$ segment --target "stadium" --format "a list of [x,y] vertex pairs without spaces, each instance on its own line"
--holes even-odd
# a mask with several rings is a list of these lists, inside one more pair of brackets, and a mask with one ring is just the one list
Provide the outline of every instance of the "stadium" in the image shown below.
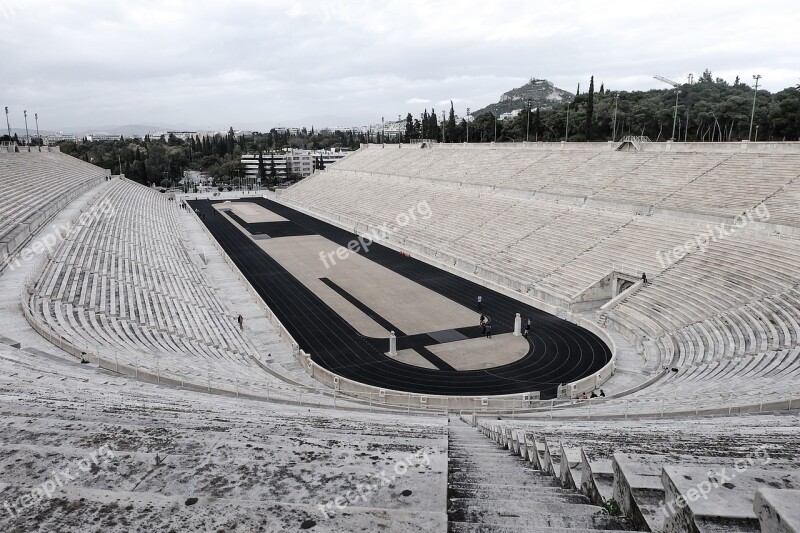
[[49,147],[4,143],[0,150],[0,292],[3,296],[0,334],[3,473],[0,482],[1,531],[614,531],[800,531],[800,419],[800,142],[655,142],[629,136],[618,142],[437,143],[369,144],[282,191],[165,194]]

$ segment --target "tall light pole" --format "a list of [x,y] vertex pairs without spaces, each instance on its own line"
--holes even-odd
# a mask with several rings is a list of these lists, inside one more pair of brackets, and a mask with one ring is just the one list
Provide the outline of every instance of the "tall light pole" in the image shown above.
[[570,102],[568,102],[567,105],[566,127],[566,136],[565,141],[568,142],[569,134],[568,136],[569,128],[569,116],[570,106]]
[[749,131],[748,140],[752,139],[752,133],[754,118],[754,113],[755,109],[758,86],[759,80],[763,77],[759,74],[755,74],[757,75],[753,75],[753,79],[755,79],[755,89],[752,108],[751,115],[750,127]]
[[38,118],[38,112],[34,114],[35,118],[36,128],[38,143],[40,147],[42,145],[41,138],[40,133],[39,135]]
[[444,110],[442,110],[442,142],[445,143],[445,118],[446,114]]
[[675,132],[677,116],[678,104],[679,100],[678,99],[681,91],[677,89],[676,90],[676,102],[674,112],[673,124],[672,135],[671,139],[674,141],[675,139]]
[[24,110],[24,119],[26,131],[26,144],[29,148],[30,142],[30,138],[28,130],[27,119],[27,112],[28,111]]
[[619,93],[617,92],[614,96],[615,105],[614,109],[613,124],[612,141],[616,141],[616,130],[617,116],[617,112]]
[[497,115],[494,115],[494,141],[496,144],[497,140]]
[[468,106],[467,110],[466,125],[466,142],[469,143],[469,123],[470,113],[470,109]]
[[401,133],[400,135],[401,129],[401,116],[402,115],[398,114],[398,124],[397,129],[398,141],[398,145],[402,144],[401,143]]
[[421,142],[424,138],[424,114],[423,112],[420,116],[420,140]]
[[526,142],[529,142],[530,117],[531,105],[531,100],[527,98],[526,102],[527,108],[527,114],[526,135]]
[[9,109],[6,105],[5,110],[5,111],[7,122],[8,133],[9,139],[9,143],[11,140],[11,134],[9,118],[8,117],[9,113]]

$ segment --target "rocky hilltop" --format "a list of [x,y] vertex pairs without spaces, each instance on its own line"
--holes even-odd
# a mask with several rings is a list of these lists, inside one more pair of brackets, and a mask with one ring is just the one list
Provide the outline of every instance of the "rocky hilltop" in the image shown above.
[[545,109],[569,102],[573,100],[575,94],[556,87],[549,80],[532,78],[529,82],[522,86],[511,90],[503,94],[498,101],[472,113],[476,117],[488,111],[495,115],[521,110],[525,108],[527,99],[530,99],[532,109],[538,108]]

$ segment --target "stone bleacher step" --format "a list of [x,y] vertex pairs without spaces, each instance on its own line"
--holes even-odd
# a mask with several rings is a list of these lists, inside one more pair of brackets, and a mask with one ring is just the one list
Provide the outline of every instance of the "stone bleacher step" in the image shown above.
[[538,504],[587,504],[586,497],[572,491],[564,490],[560,492],[547,492],[531,490],[524,487],[503,487],[481,488],[472,489],[459,486],[448,486],[449,501],[463,505],[469,504],[473,499],[477,499],[484,504],[490,502],[499,504],[510,503],[515,501],[533,505]]
[[[438,513],[367,507],[348,507],[343,511],[325,518],[315,503],[306,504],[221,498],[186,494],[165,495],[151,492],[132,492],[92,489],[70,485],[58,490],[51,499],[45,499],[36,505],[34,512],[23,510],[13,521],[14,531],[86,531],[86,524],[90,523],[99,531],[232,531],[236,530],[259,531],[298,531],[305,529],[339,532],[374,529],[388,531],[439,531],[443,529],[445,518],[443,513]],[[0,496],[9,501],[29,492],[29,488],[0,484]]]
[[505,469],[492,473],[490,467],[478,472],[451,468],[451,474],[450,479],[451,483],[459,483],[484,484],[502,486],[517,486],[523,488],[536,488],[536,490],[546,490],[550,488],[562,488],[555,479],[537,475],[538,471],[530,470],[523,470],[522,468],[512,469]]
[[610,533],[620,531],[616,529],[572,528],[541,526],[537,524],[518,525],[499,523],[482,523],[480,524],[468,522],[450,522],[448,525],[448,533]]
[[[507,499],[479,499],[468,498],[450,500],[457,503],[461,513],[471,516],[478,517],[492,516],[528,518],[537,518],[542,515],[561,515],[570,517],[595,516],[608,517],[607,511],[601,507],[588,504],[586,498],[577,503],[566,503],[562,501],[532,502],[520,494],[516,501]],[[463,520],[467,521],[479,521],[477,520]]]
[[[547,506],[543,506],[542,512],[526,512],[504,514],[500,513],[470,513],[466,516],[460,512],[449,513],[449,520],[453,522],[472,523],[485,525],[496,524],[502,527],[507,526],[515,527],[521,524],[536,524],[540,527],[553,528],[563,528],[571,531],[576,529],[591,530],[613,530],[617,531],[629,529],[622,518],[599,514],[593,515],[584,515],[561,512],[547,513]],[[530,529],[511,529],[511,531],[530,531]],[[493,528],[486,531],[498,531]]]
[[459,420],[453,420],[448,427],[449,444],[448,509],[449,531],[546,531],[550,528],[578,529],[583,531],[628,529],[625,520],[610,516],[604,508],[592,505],[587,497],[562,486],[558,480],[535,469],[533,465]]

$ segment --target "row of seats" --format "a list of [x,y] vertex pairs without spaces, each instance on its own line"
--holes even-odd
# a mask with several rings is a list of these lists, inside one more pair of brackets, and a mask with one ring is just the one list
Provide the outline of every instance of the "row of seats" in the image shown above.
[[383,147],[370,146],[337,163],[333,169],[414,178],[582,198],[599,201],[729,217],[737,216],[765,202],[768,208],[775,207],[769,222],[797,226],[798,214],[790,208],[792,200],[797,201],[800,155],[789,153],[716,153],[712,151],[688,152],[614,152],[608,146],[588,150],[574,150],[557,147],[550,149],[512,149],[488,146],[464,148],[442,145],[423,150],[388,145]]
[[564,488],[578,490],[594,503],[624,514],[636,529],[647,531],[790,531],[799,526],[797,511],[784,503],[798,498],[798,445],[793,436],[799,421],[796,415],[778,416],[759,415],[752,417],[732,417],[709,420],[625,421],[615,422],[611,428],[607,422],[557,420],[553,421],[495,420],[471,416],[461,417],[491,440],[559,481]]
[[90,214],[72,228],[32,289],[27,302],[35,320],[72,343],[115,363],[204,385],[212,374],[218,383],[254,389],[276,379],[258,369],[254,359],[259,356],[237,324],[237,313],[225,307],[204,274],[197,258],[190,255],[182,242],[176,205],[156,191],[125,180],[113,180],[84,212]]
[[77,159],[64,155],[57,151],[31,152],[24,151],[18,153],[0,152],[0,271],[4,267],[9,257],[18,251],[20,245],[58,211],[63,208],[80,193],[103,180],[108,175],[105,170]]

